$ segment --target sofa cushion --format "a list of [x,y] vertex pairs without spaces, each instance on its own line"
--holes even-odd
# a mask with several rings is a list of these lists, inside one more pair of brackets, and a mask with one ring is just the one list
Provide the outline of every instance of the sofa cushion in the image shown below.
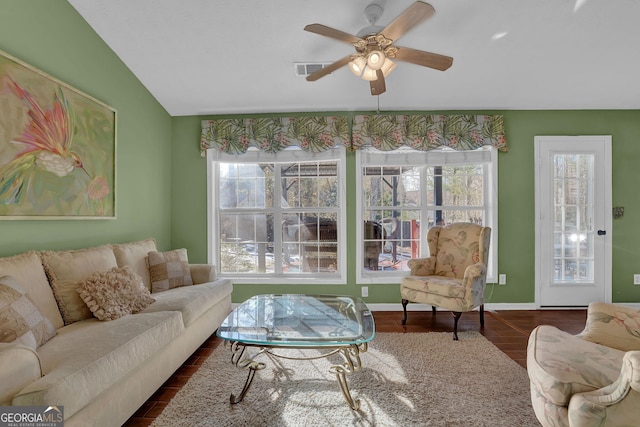
[[44,267],[63,318],[65,325],[92,317],[92,313],[77,292],[78,283],[96,272],[105,271],[118,266],[111,246],[105,245],[99,247],[76,250],[62,251],[47,251],[41,253],[42,263]]
[[157,251],[156,240],[152,238],[128,243],[112,245],[115,256],[119,267],[123,267],[128,266],[143,279],[143,281],[147,289],[151,290],[151,283],[147,261],[148,253]]
[[177,287],[193,285],[188,262],[187,250],[185,248],[166,252],[149,252],[148,257],[149,272],[151,281],[152,292],[160,292]]
[[176,312],[160,312],[125,316],[110,322],[102,322],[95,318],[74,323],[59,330],[56,337],[40,347],[38,352],[44,376],[22,390],[12,401],[12,405],[63,405],[67,419],[136,369],[182,333],[184,329],[180,314]]
[[426,293],[452,298],[465,298],[466,290],[462,284],[461,280],[446,278],[439,276],[407,276],[403,278],[402,283],[405,287]]
[[56,331],[51,322],[40,313],[27,296],[25,291],[16,280],[16,279],[10,276],[4,276],[0,278],[0,342],[21,344],[29,347],[35,350],[50,339],[55,336]]
[[163,311],[181,311],[184,324],[188,326],[196,320],[205,312],[217,303],[231,294],[232,288],[231,282],[227,279],[220,279],[213,282],[209,282],[192,286],[176,288],[152,295],[157,300],[141,313],[147,313]]
[[144,285],[141,278],[127,266],[123,268],[115,267],[105,272],[97,272],[80,282],[78,289],[78,293],[95,317],[101,320],[113,320],[128,314],[136,313],[142,310],[155,301],[150,295],[148,290]]
[[10,257],[0,258],[0,276],[13,276],[23,287],[33,303],[38,309],[53,325],[56,329],[63,326],[63,321],[51,288],[48,281],[39,256],[36,251],[30,251],[22,254]]
[[601,388],[614,382],[620,374],[624,352],[587,341],[548,325],[541,325],[534,329],[529,338],[527,353],[527,371],[533,388],[548,401],[559,406],[567,406],[572,395]]

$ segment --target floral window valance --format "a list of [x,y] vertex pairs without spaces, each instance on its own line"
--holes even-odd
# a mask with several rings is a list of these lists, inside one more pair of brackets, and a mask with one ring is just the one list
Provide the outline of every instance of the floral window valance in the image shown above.
[[230,154],[243,154],[252,146],[264,151],[274,153],[285,149],[290,146],[297,146],[307,152],[321,152],[342,144],[351,151],[370,146],[385,151],[393,150],[403,146],[425,151],[445,146],[458,150],[472,150],[488,144],[502,151],[508,151],[504,130],[503,116],[499,115],[355,115],[353,119],[352,127],[350,132],[348,116],[333,116],[213,119],[202,121],[202,131],[200,145],[203,156],[207,149],[214,149]]
[[435,149],[443,146],[458,150],[472,150],[486,145],[490,145],[501,151],[508,151],[504,131],[503,116],[498,115],[369,115],[360,115],[354,117],[352,133],[352,151],[368,145],[383,151],[389,151],[404,146],[423,151]]
[[321,152],[334,147],[339,144],[348,146],[350,139],[348,117],[344,116],[308,117],[271,118],[249,118],[206,120],[202,121],[201,147],[202,153],[211,148],[230,154],[241,154],[246,152],[249,147],[255,147],[266,152],[278,152],[290,146],[299,146],[303,151],[316,152]]

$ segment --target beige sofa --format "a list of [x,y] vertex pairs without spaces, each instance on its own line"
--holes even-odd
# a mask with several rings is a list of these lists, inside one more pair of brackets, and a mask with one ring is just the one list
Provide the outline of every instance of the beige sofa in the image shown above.
[[625,306],[603,303],[591,303],[588,308],[586,327],[579,335],[572,335],[549,325],[541,325],[533,330],[529,339],[527,351],[527,368],[530,380],[532,404],[539,422],[545,427],[638,426],[640,422],[640,310]]
[[[22,336],[22,344],[5,342],[0,342],[0,405],[60,405],[64,406],[65,426],[118,426],[124,423],[218,327],[231,310],[232,284],[227,280],[216,280],[215,271],[211,265],[191,265],[185,260],[181,261],[186,271],[185,280],[192,280],[194,285],[174,287],[163,292],[149,293],[139,284],[137,289],[156,300],[141,311],[109,320],[98,320],[78,293],[78,284],[97,271],[134,271],[149,291],[156,283],[148,271],[148,253],[158,254],[155,239],[142,241],[69,251],[30,252],[0,259],[0,277],[7,283],[19,283],[42,320],[32,331]],[[33,336],[38,337],[52,325],[55,335],[39,346],[33,343]],[[166,270],[181,265],[167,261]]]

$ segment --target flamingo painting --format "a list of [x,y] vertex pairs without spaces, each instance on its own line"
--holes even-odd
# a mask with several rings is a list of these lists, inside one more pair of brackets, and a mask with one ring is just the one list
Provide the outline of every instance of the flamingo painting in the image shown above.
[[[38,87],[35,93],[31,90],[32,78],[22,80],[3,70],[0,56],[0,95],[3,105],[11,105],[11,114],[4,114],[1,125],[6,125],[0,141],[0,215],[14,212],[20,215],[30,213],[57,216],[79,215],[98,216],[104,215],[113,205],[112,187],[113,175],[106,166],[110,148],[113,159],[116,147],[109,147],[106,143],[115,141],[108,138],[115,135],[115,115],[110,123],[109,116],[88,114],[90,104],[74,92],[64,89],[61,84]],[[97,142],[91,140],[96,134],[103,138]],[[14,118],[9,124],[8,117]]]

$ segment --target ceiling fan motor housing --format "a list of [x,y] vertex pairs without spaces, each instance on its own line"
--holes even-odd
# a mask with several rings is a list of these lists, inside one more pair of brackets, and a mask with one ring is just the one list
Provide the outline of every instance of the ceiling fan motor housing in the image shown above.
[[383,9],[382,5],[375,2],[371,2],[365,9],[364,13],[367,20],[371,25],[375,25],[383,13]]
[[382,5],[375,2],[368,4],[364,11],[364,14],[367,21],[370,25],[362,29],[356,33],[357,37],[363,38],[367,36],[379,33],[384,27],[376,24],[383,13],[383,9]]
[[398,49],[394,46],[391,45],[393,41],[385,37],[381,34],[375,34],[366,37],[353,44],[353,45],[358,53],[353,56],[362,56],[368,59],[376,55],[374,54],[382,55],[382,59],[386,58],[395,58],[395,55]]

